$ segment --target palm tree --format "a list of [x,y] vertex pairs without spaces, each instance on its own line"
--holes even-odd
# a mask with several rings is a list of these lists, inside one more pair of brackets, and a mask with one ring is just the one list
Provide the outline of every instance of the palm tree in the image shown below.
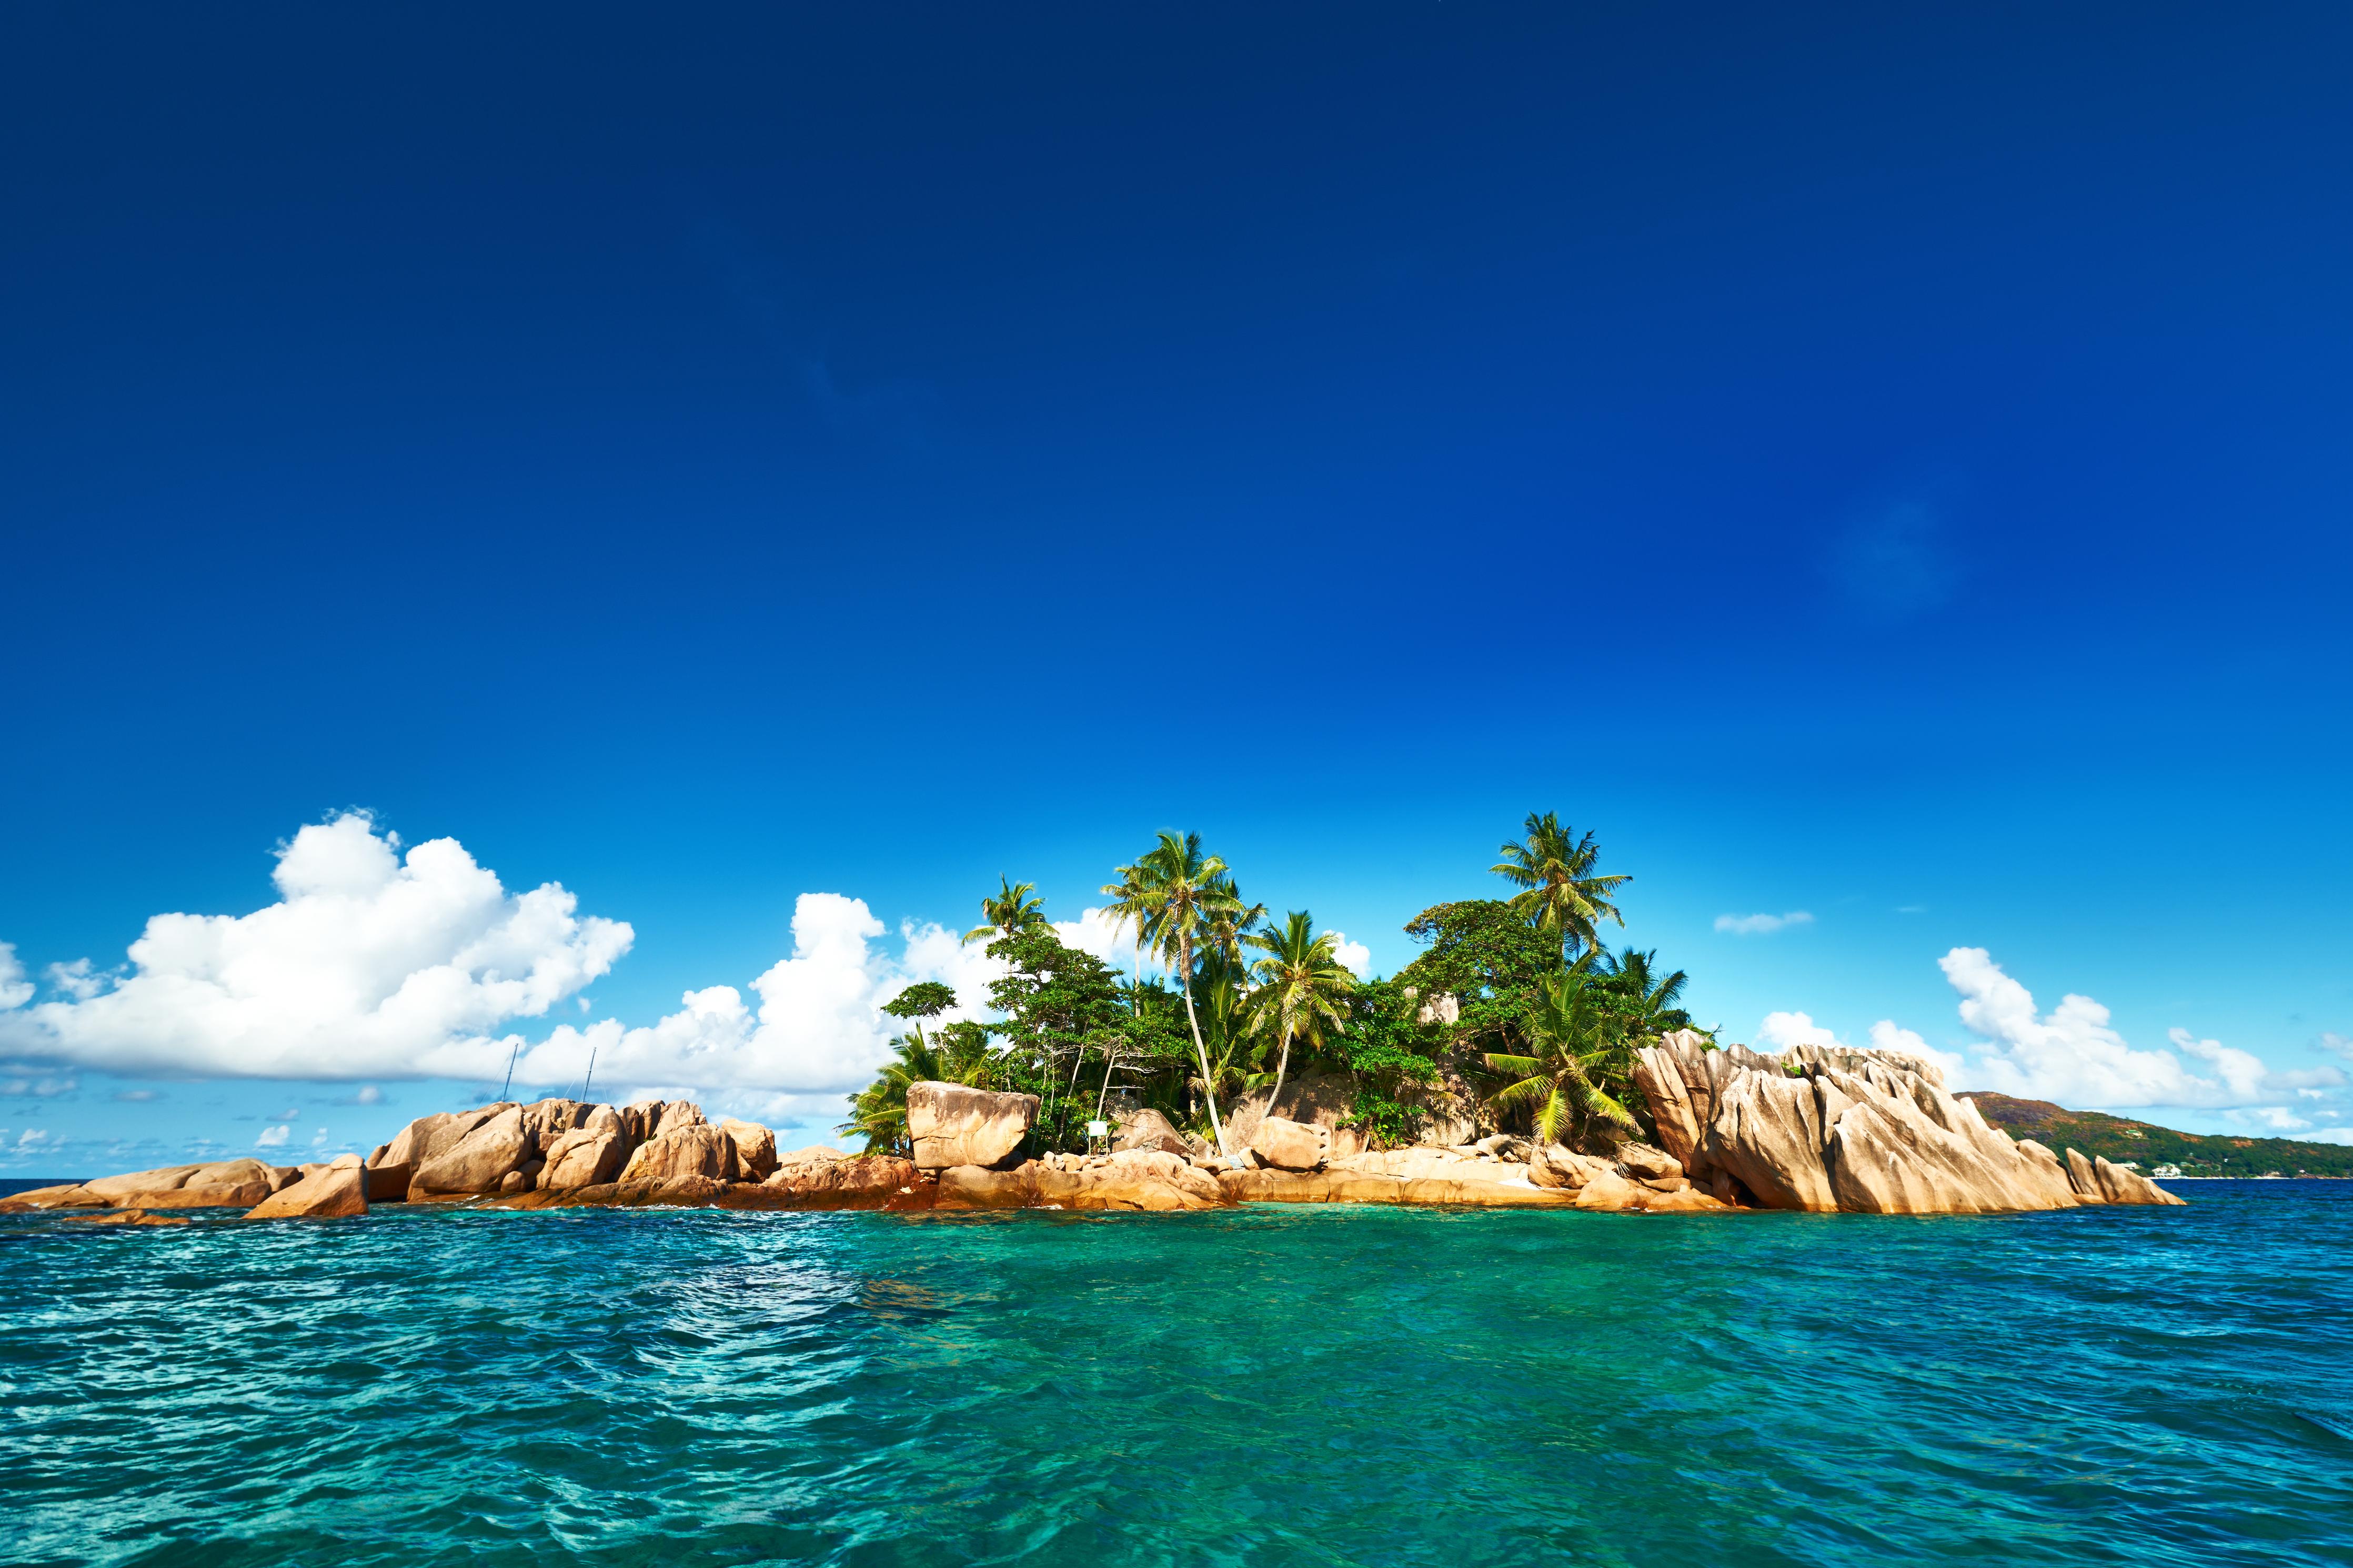
[[1640,1042],[1652,1042],[1663,1034],[1691,1026],[1690,1014],[1677,1005],[1689,977],[1680,970],[1661,977],[1655,973],[1656,952],[1637,950],[1630,946],[1614,958],[1603,953],[1599,968],[1599,983],[1613,994],[1630,1036]]
[[1000,875],[1001,893],[997,896],[985,896],[980,902],[986,922],[963,934],[962,943],[1011,935],[1019,931],[1050,924],[1042,914],[1042,899],[1029,896],[1034,892],[1034,883],[1010,884],[1009,879]]
[[1250,998],[1256,1028],[1276,1028],[1282,1040],[1279,1060],[1266,1114],[1274,1115],[1294,1039],[1320,1045],[1326,1031],[1345,1031],[1344,1008],[1356,984],[1356,976],[1336,960],[1335,933],[1314,934],[1309,911],[1291,911],[1282,928],[1247,935],[1248,944],[1268,954],[1251,967],[1258,984]]
[[1241,912],[1222,859],[1202,854],[1198,833],[1179,834],[1163,830],[1157,844],[1133,865],[1114,868],[1121,880],[1103,887],[1103,894],[1115,900],[1109,911],[1117,919],[1133,921],[1151,951],[1175,967],[1182,988],[1189,1026],[1199,1060],[1213,1131],[1221,1155],[1230,1158],[1216,1103],[1215,1083],[1194,1003],[1191,983],[1195,950],[1212,921]]
[[1561,934],[1565,944],[1574,942],[1590,948],[1599,946],[1595,925],[1603,919],[1622,920],[1610,897],[1617,886],[1630,879],[1630,874],[1593,875],[1599,851],[1591,832],[1579,837],[1558,823],[1555,813],[1529,814],[1525,822],[1525,841],[1507,841],[1499,847],[1504,860],[1491,869],[1524,890],[1510,900],[1510,907],[1541,931]]
[[1623,1079],[1626,1068],[1625,1024],[1599,984],[1578,970],[1566,968],[1540,983],[1535,1008],[1521,1022],[1528,1054],[1487,1053],[1483,1058],[1490,1070],[1518,1077],[1492,1098],[1496,1106],[1533,1105],[1535,1131],[1540,1142],[1557,1142],[1562,1127],[1573,1125],[1581,1131],[1597,1116],[1626,1129],[1640,1131],[1632,1114],[1600,1081]]

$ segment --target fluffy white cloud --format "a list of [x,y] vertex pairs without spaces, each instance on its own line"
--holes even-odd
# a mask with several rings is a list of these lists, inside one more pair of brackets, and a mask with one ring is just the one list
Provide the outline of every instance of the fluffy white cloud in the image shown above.
[[21,1006],[30,1001],[35,993],[35,986],[26,979],[24,968],[16,956],[13,943],[0,942],[0,1010],[11,1010]]
[[1810,911],[1793,910],[1782,914],[1758,913],[1745,915],[1722,914],[1715,918],[1714,928],[1716,931],[1743,936],[1770,934],[1788,928],[1811,924],[1814,919]]
[[[1090,953],[1110,966],[1127,973],[1138,963],[1134,928],[1099,907],[1083,910],[1079,921],[1052,922],[1057,937],[1067,947]],[[1142,956],[1142,965],[1146,971],[1160,972],[1164,967],[1148,953]]]
[[[1983,1042],[1973,1051],[1972,1075],[1981,1087],[2016,1096],[2053,1100],[2073,1108],[2149,1107],[2219,1108],[2287,1098],[2305,1090],[2332,1088],[2343,1082],[2343,1075],[2332,1067],[2308,1072],[2274,1072],[2252,1054],[2175,1028],[2169,1037],[2178,1052],[2133,1048],[2112,1026],[2110,1010],[2088,996],[2068,994],[2051,1013],[2039,1016],[2031,994],[1993,962],[1986,949],[1956,947],[1938,963],[1960,997],[1959,1018]],[[2212,1068],[2213,1077],[2202,1076],[2184,1065],[2184,1057]]]
[[256,1140],[256,1148],[275,1148],[284,1145],[288,1141],[291,1130],[283,1124],[265,1128]]
[[1798,1045],[1839,1046],[1844,1045],[1831,1029],[1816,1025],[1808,1013],[1785,1011],[1769,1013],[1758,1026],[1754,1049],[1769,1053],[1778,1053]]
[[575,1087],[587,1076],[592,1050],[596,1083],[615,1086],[760,1089],[804,1095],[844,1092],[864,1085],[888,1053],[888,1038],[903,1026],[880,1009],[909,984],[936,980],[955,989],[959,1004],[944,1018],[978,1017],[986,1012],[987,983],[1004,973],[1004,965],[936,925],[902,926],[902,953],[894,960],[873,945],[886,929],[863,901],[828,892],[800,895],[792,922],[794,952],[751,983],[756,1009],[733,986],[719,985],[684,994],[681,1008],[650,1026],[628,1028],[611,1019],[581,1028],[565,1025],[525,1051],[515,1069],[518,1083]]
[[1343,932],[1335,931],[1331,933],[1335,940],[1335,953],[1338,963],[1361,979],[1369,973],[1371,956],[1368,948],[1364,944],[1347,940]]
[[2318,1037],[2316,1043],[2319,1048],[2346,1058],[2353,1061],[2353,1038],[2349,1038],[2333,1032],[2324,1032]]
[[281,900],[248,916],[155,915],[130,949],[127,976],[92,974],[86,960],[50,972],[64,998],[0,1014],[0,1039],[26,1053],[121,1073],[323,1079],[427,1076],[483,1077],[503,1064],[503,1055],[484,1033],[513,1018],[533,1016],[607,973],[633,940],[628,924],[575,914],[575,897],[555,883],[511,895],[452,838],[434,839],[399,854],[398,839],[356,814],[302,828],[280,851],[274,877]]

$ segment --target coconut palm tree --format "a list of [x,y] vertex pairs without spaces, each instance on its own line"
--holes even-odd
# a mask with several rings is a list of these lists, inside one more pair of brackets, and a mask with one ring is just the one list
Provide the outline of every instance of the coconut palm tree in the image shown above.
[[1536,1138],[1543,1142],[1557,1142],[1565,1126],[1582,1131],[1597,1117],[1629,1130],[1640,1131],[1632,1114],[1604,1085],[1624,1079],[1628,1051],[1624,1022],[1598,982],[1580,971],[1567,968],[1541,982],[1535,1005],[1520,1023],[1526,1054],[1488,1053],[1483,1057],[1489,1069],[1515,1079],[1491,1098],[1495,1106],[1531,1105]]
[[1510,907],[1541,931],[1559,934],[1565,942],[1599,947],[1595,925],[1606,918],[1623,921],[1610,897],[1617,887],[1631,878],[1628,874],[1594,875],[1599,851],[1591,832],[1579,837],[1557,822],[1556,813],[1529,814],[1525,822],[1525,840],[1506,842],[1499,847],[1504,859],[1491,869],[1524,890],[1510,900]]
[[1042,899],[1031,897],[1035,885],[1029,882],[1015,885],[1000,875],[1001,894],[985,897],[980,901],[986,923],[966,931],[960,940],[964,943],[1011,935],[1019,931],[1050,924],[1042,913]]
[[1222,859],[1201,853],[1199,834],[1162,831],[1157,844],[1133,865],[1114,868],[1121,880],[1103,887],[1103,893],[1114,900],[1109,911],[1114,918],[1134,921],[1148,948],[1175,969],[1180,981],[1189,1026],[1200,1065],[1212,1127],[1220,1153],[1230,1158],[1216,1102],[1215,1079],[1201,1033],[1192,990],[1192,968],[1197,949],[1213,921],[1240,914],[1240,906]]
[[1690,1014],[1677,1005],[1689,977],[1680,970],[1662,976],[1656,973],[1656,951],[1641,951],[1629,946],[1614,958],[1604,952],[1599,965],[1599,983],[1613,995],[1631,1037],[1645,1044],[1666,1033],[1691,1026]]
[[1280,1057],[1266,1114],[1274,1115],[1287,1068],[1289,1052],[1295,1040],[1320,1045],[1326,1033],[1345,1031],[1345,1008],[1356,984],[1356,976],[1336,960],[1335,932],[1314,933],[1309,911],[1290,911],[1282,927],[1247,935],[1248,944],[1268,954],[1252,964],[1252,976],[1259,984],[1250,997],[1254,1028],[1274,1030],[1280,1037]]

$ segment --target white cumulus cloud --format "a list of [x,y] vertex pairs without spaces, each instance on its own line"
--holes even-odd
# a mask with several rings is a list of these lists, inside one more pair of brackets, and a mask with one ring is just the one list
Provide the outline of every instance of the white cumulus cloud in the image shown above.
[[256,1146],[261,1148],[273,1148],[284,1145],[288,1141],[291,1130],[283,1124],[265,1128],[256,1139]]
[[303,827],[280,852],[274,877],[280,900],[246,916],[157,914],[130,948],[127,975],[93,975],[86,960],[51,971],[62,998],[0,1014],[0,1039],[24,1052],[124,1074],[332,1079],[424,1076],[482,1077],[502,1059],[485,1033],[514,1018],[534,1016],[608,971],[633,941],[627,923],[575,914],[575,897],[554,882],[515,895],[452,838],[431,839],[400,854],[397,839],[360,814]]
[[[2112,1026],[2110,1010],[2091,997],[2069,993],[2049,1014],[2039,1014],[2031,992],[1995,963],[1986,949],[1956,947],[1938,963],[1960,997],[1960,1020],[1982,1042],[1972,1051],[1972,1075],[1981,1087],[2016,1096],[2053,1100],[2073,1108],[2151,1107],[2216,1108],[2244,1105],[2340,1085],[2344,1076],[2332,1067],[2307,1072],[2274,1072],[2253,1054],[2175,1028],[2169,1036],[2176,1051],[2133,1048]],[[2213,1076],[2203,1076],[2184,1064],[2184,1058],[2209,1066]]]
[[1744,915],[1722,914],[1715,918],[1714,929],[1719,932],[1743,936],[1770,934],[1788,928],[1811,924],[1814,919],[1810,911],[1792,910],[1781,914],[1757,913]]
[[14,943],[0,942],[0,1010],[11,1010],[21,1006],[30,1001],[35,993],[35,986],[26,979],[24,967],[16,956]]
[[592,1049],[596,1083],[770,1090],[801,1094],[845,1091],[863,1086],[888,1054],[888,1039],[904,1026],[880,1009],[909,984],[926,979],[949,984],[959,999],[944,1018],[978,1017],[987,1011],[987,984],[1004,973],[1004,965],[936,925],[902,926],[902,951],[895,959],[875,945],[887,930],[863,901],[830,892],[800,895],[792,921],[794,952],[749,984],[757,1004],[726,984],[684,994],[681,1008],[652,1025],[631,1028],[609,1019],[582,1028],[565,1024],[525,1051],[516,1068],[517,1081],[546,1086],[577,1085],[586,1075]]
[[1335,941],[1335,954],[1338,963],[1361,979],[1368,973],[1371,959],[1369,949],[1365,944],[1347,940],[1343,932],[1335,931],[1331,933]]
[[1754,1048],[1767,1053],[1778,1053],[1799,1045],[1840,1046],[1844,1045],[1831,1029],[1816,1025],[1810,1014],[1795,1011],[1777,1011],[1767,1015],[1758,1026]]

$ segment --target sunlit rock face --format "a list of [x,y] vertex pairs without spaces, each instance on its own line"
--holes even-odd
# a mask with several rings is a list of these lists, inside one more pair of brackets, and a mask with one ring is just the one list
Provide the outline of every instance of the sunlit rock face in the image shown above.
[[2065,1208],[2086,1203],[2178,1204],[2183,1201],[2129,1172],[2094,1165],[2072,1150],[2065,1166],[2040,1144],[2019,1143],[1986,1124],[1975,1106],[1948,1093],[1936,1064],[1901,1052],[1801,1046],[1777,1058],[1736,1047],[1715,1050],[1694,1031],[1677,1031],[1641,1051],[1634,1078],[1647,1102],[1661,1150],[1679,1163],[1692,1183],[1722,1199],[1778,1209],[1896,1214],[1989,1213]]

